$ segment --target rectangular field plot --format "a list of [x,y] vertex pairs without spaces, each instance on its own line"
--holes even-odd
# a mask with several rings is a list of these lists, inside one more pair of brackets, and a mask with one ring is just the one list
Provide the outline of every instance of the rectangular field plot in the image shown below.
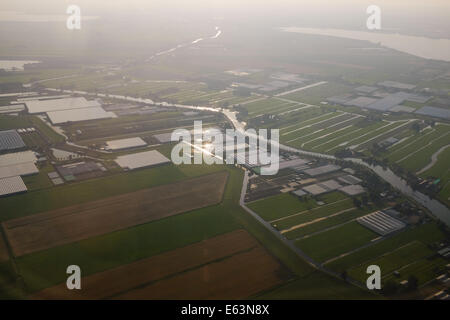
[[413,275],[417,278],[418,282],[418,287],[434,279],[439,275],[443,273],[446,269],[446,265],[448,264],[448,260],[440,257],[430,257],[428,258],[421,259],[405,266],[397,270],[400,274],[399,277],[394,276],[392,273],[386,276],[382,277],[382,281],[385,282],[392,280],[399,282],[404,280],[408,280],[409,276]]
[[236,254],[223,260],[211,263],[204,266],[149,285],[144,287],[136,289],[114,297],[118,299],[173,299],[177,300],[182,299],[191,299],[195,300],[210,299],[244,299],[265,290],[280,284],[286,281],[288,277],[287,273],[281,265],[272,257],[268,254],[264,248],[259,246],[248,251]]
[[272,98],[267,98],[269,99],[256,101],[248,104],[244,105],[245,109],[247,109],[249,118],[253,118],[260,115],[265,114],[277,114],[281,113],[301,107],[301,105],[296,103]]
[[413,241],[419,241],[425,244],[429,244],[444,238],[444,234],[439,229],[435,223],[429,223],[410,229],[406,230],[389,238],[353,253],[328,263],[326,266],[335,271],[340,273],[341,272],[369,261],[381,256],[386,253],[392,251],[392,248],[399,248]]
[[372,210],[364,208],[365,209],[356,209],[348,211],[329,217],[325,217],[314,222],[303,226],[292,231],[283,234],[289,239],[296,239],[308,236],[326,229],[346,223],[366,214]]
[[65,283],[45,289],[32,296],[35,299],[102,299],[115,296],[119,294],[127,292],[136,288],[173,275],[214,262],[257,247],[258,242],[245,231],[241,229],[221,235],[177,249],[102,272],[97,273],[82,278],[83,290],[68,290]]
[[34,292],[66,282],[66,267],[76,261],[82,268],[82,276],[86,276],[112,269],[189,245],[239,229],[239,225],[233,218],[229,207],[219,204],[143,224],[111,233],[48,249],[20,257],[16,259],[20,271],[26,285],[27,291]]
[[289,232],[305,226],[307,224],[319,221],[320,219],[331,216],[340,214],[354,209],[353,201],[347,198],[347,199],[340,200],[330,204],[302,211],[296,214],[291,215],[277,221],[273,221],[272,225],[283,233],[287,233]]
[[[448,136],[450,132],[450,127],[446,125],[438,125],[434,128],[426,130],[409,138],[389,149],[388,159],[393,162],[397,162],[401,161],[410,155],[416,152],[420,149],[427,146],[435,144],[440,145],[445,139],[447,136],[447,145],[449,140]],[[428,155],[431,157],[431,154]]]
[[226,171],[215,174],[135,192],[55,210],[9,221],[2,223],[15,255],[18,256],[108,233],[195,209],[216,204],[221,202],[228,175]]
[[297,241],[296,245],[314,260],[321,262],[323,262],[359,248],[370,243],[370,241],[378,237],[375,233],[361,226],[356,222],[351,222],[340,227]]
[[[266,221],[274,222],[278,220],[281,220],[286,217],[309,210],[318,206],[315,199],[309,199],[306,201],[302,201],[292,194],[281,194],[274,196],[255,201],[247,204],[248,207],[260,215]],[[328,204],[341,200],[346,199],[346,196],[338,192],[332,192],[319,197],[320,200]]]
[[315,207],[316,205],[315,201],[311,199],[306,202],[302,202],[296,197],[290,194],[281,194],[252,202],[246,205],[260,215],[264,220],[269,221],[275,220],[291,214],[306,210],[310,207]]
[[406,244],[403,246],[385,254],[379,258],[371,260],[349,270],[348,273],[351,277],[362,282],[364,282],[367,277],[366,269],[370,265],[376,265],[380,266],[382,273],[382,278],[399,269],[402,267],[433,254],[433,251],[429,249],[426,245],[418,241],[414,241]]

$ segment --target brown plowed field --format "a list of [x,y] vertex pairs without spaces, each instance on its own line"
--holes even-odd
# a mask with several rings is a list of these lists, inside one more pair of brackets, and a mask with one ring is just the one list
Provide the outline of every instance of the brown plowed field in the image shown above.
[[282,283],[287,280],[287,273],[275,259],[267,253],[265,249],[259,246],[251,250],[239,253],[223,260],[215,262],[193,270],[182,273],[170,278],[162,280],[144,287],[136,289],[114,297],[116,299],[159,299],[188,300],[192,299],[196,300],[213,299],[244,299],[264,290]]
[[134,289],[138,287],[183,271],[198,267],[234,254],[255,248],[259,244],[244,230],[241,229],[184,247],[126,265],[82,278],[82,290],[68,290],[65,283],[49,288],[43,290],[31,297],[35,299],[100,299],[110,297]]
[[216,204],[221,202],[228,175],[227,171],[218,173],[167,185],[152,188],[73,206],[3,222],[3,227],[16,257],[34,252],[112,232],[195,209]]

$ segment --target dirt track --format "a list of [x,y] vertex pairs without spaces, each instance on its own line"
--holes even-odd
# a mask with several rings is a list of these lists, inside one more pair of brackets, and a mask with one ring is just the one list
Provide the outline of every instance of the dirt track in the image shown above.
[[15,256],[20,256],[34,252],[112,232],[195,209],[216,204],[221,201],[228,175],[227,171],[148,189],[60,209],[21,218],[10,220],[3,223],[4,229]]

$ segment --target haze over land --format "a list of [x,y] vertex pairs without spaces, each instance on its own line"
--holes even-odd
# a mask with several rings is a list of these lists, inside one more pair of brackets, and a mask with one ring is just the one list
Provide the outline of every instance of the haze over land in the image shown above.
[[[0,10],[0,298],[27,299],[369,299],[449,299],[450,211],[450,1],[380,0],[382,30],[370,31],[366,25],[370,0],[265,0],[2,0]],[[81,283],[86,290],[66,291],[67,266],[76,264],[82,268]],[[73,30],[66,24],[68,4],[81,6],[81,28]],[[381,291],[368,287],[366,267],[379,264]],[[237,136],[237,144],[222,143],[233,133]]]

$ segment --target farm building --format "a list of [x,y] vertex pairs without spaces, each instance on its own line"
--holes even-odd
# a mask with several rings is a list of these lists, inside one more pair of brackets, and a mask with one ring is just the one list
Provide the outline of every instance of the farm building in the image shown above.
[[381,112],[387,111],[400,104],[407,100],[410,95],[409,93],[401,92],[396,92],[374,102],[363,107],[370,109],[378,111],[383,111]]
[[417,114],[429,116],[439,118],[450,120],[450,110],[446,109],[428,106],[424,106],[415,112]]
[[35,164],[37,159],[33,151],[27,151],[25,152],[21,152],[2,155],[0,157],[0,178],[3,178],[15,176],[23,176],[27,175],[36,174],[39,172]]
[[168,163],[171,161],[159,152],[155,150],[150,151],[132,154],[121,156],[115,160],[118,165],[124,169],[131,170],[152,166]]
[[99,107],[92,107],[90,108],[85,108],[65,110],[56,111],[48,112],[47,114],[50,120],[54,124],[60,124],[70,122],[74,122],[91,120],[111,118],[116,118],[117,116],[112,112],[106,112],[103,108]]
[[352,99],[343,103],[343,105],[350,106],[354,106],[358,107],[363,108],[378,101],[378,99],[373,98],[369,97],[361,96],[354,99]]
[[84,176],[88,175],[92,176],[98,176],[107,169],[100,164],[96,163],[92,161],[82,162],[73,163],[59,166],[56,168],[61,176],[67,181],[72,181]]
[[341,169],[341,167],[336,165],[330,165],[325,165],[323,166],[310,169],[304,170],[305,173],[311,176],[317,176],[333,172],[337,171]]
[[60,124],[70,122],[110,118],[118,117],[112,112],[107,112],[102,108],[100,103],[96,100],[89,101],[82,97],[71,97],[69,98],[41,100],[36,100],[24,101],[29,113],[32,114],[46,113],[50,120],[54,124]]
[[362,225],[381,235],[387,235],[396,231],[403,229],[406,225],[399,220],[394,218],[387,214],[382,211],[378,211],[356,219]]
[[353,196],[361,194],[365,192],[365,190],[361,185],[355,184],[357,185],[348,185],[341,188],[338,190],[350,196]]
[[334,180],[327,180],[329,181],[325,181],[308,186],[304,187],[303,190],[310,194],[314,196],[334,191],[339,189],[342,187],[339,183]]
[[373,86],[366,86],[365,85],[355,88],[355,91],[365,94],[369,94],[377,90],[378,90],[378,88]]
[[13,177],[1,178],[0,181],[0,196],[4,196],[28,191],[27,190],[27,188],[24,183],[21,177],[19,176],[11,176]]
[[72,97],[70,98],[57,99],[41,100],[34,100],[26,101],[25,104],[27,108],[29,113],[34,114],[51,112],[65,110],[82,109],[99,107],[101,106],[99,102],[95,100],[91,101],[86,100],[84,97]]
[[338,178],[339,181],[349,185],[361,183],[362,181],[362,180],[354,176],[349,174],[350,175],[345,175]]
[[107,149],[113,151],[129,149],[134,148],[143,147],[147,145],[147,144],[142,138],[138,137],[134,137],[134,138],[121,139],[117,140],[107,141],[106,146]]
[[14,150],[23,148],[26,146],[24,142],[16,130],[8,130],[4,131],[0,131],[0,152]]
[[384,81],[380,82],[377,84],[378,86],[390,89],[405,90],[412,90],[416,88],[416,86],[414,85],[403,83],[398,82],[394,81],[391,81],[387,80],[389,81]]

